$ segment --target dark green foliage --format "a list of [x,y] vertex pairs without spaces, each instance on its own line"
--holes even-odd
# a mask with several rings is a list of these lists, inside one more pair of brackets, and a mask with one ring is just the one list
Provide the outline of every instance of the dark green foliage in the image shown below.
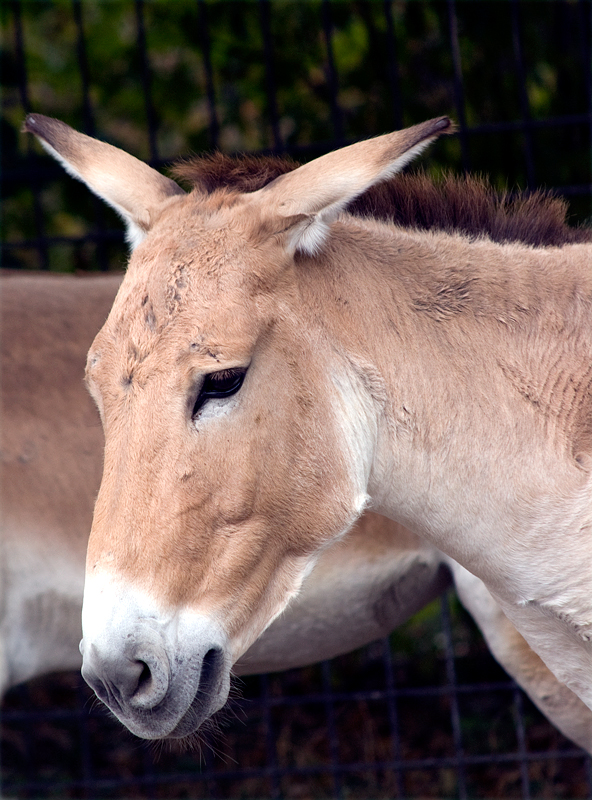
[[[110,211],[100,211],[88,192],[63,176],[19,130],[26,108],[57,117],[156,163],[217,147],[227,152],[281,149],[304,161],[338,145],[446,113],[467,124],[469,133],[439,142],[424,159],[434,174],[444,167],[487,173],[496,187],[566,188],[576,222],[590,217],[590,3],[576,0],[521,2],[489,0],[446,3],[435,0],[337,0],[325,5],[319,0],[204,0],[135,0],[26,0],[2,5],[3,67],[2,125],[4,228],[8,242],[29,241],[39,236],[65,237],[65,242],[47,247],[43,266],[63,270],[121,267],[125,256],[122,246],[102,240],[102,253],[94,243],[77,243],[89,230],[114,232],[119,228]],[[9,248],[3,265],[40,267],[43,260],[37,247]],[[452,41],[456,24],[461,70],[456,85]],[[38,209],[33,204],[33,192],[40,192]],[[208,97],[216,99],[214,118]],[[18,55],[21,37],[24,66]]]

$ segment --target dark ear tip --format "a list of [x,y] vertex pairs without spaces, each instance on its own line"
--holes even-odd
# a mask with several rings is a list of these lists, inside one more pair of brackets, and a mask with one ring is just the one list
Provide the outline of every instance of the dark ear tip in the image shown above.
[[408,132],[412,137],[417,139],[417,143],[422,141],[434,139],[444,134],[450,134],[456,132],[456,125],[447,115],[441,117],[433,118],[404,130],[403,133]]
[[445,116],[440,118],[435,121],[435,130],[441,133],[452,133],[456,132],[457,128],[456,124],[447,116]]
[[26,133],[34,133],[36,129],[36,125],[37,121],[35,115],[29,114],[25,119],[21,128],[21,132]]
[[52,134],[54,137],[58,131],[67,129],[69,127],[59,120],[40,114],[28,114],[25,119],[21,131],[33,134],[38,137],[45,139],[51,138]]
[[39,114],[28,114],[25,119],[21,131],[34,134],[38,136],[42,136],[44,131],[53,123],[58,123],[59,124],[57,120],[53,120],[46,116]]

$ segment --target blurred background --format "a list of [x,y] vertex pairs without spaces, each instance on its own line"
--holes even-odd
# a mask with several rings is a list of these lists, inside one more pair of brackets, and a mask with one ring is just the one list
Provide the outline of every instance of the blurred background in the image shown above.
[[[0,8],[2,35],[2,267],[73,272],[121,270],[127,258],[119,219],[42,152],[36,142],[18,132],[28,111],[57,117],[164,169],[177,157],[211,150],[288,154],[302,162],[349,142],[446,114],[456,119],[460,133],[436,143],[420,161],[430,173],[470,171],[487,174],[497,190],[548,188],[568,199],[571,222],[581,225],[591,217],[592,5],[588,0],[292,0],[46,0],[3,2]],[[380,798],[403,797],[592,798],[589,759],[551,727],[494,662],[470,619],[452,596],[430,606],[386,640],[332,662],[284,674],[241,679],[228,713],[205,738],[201,751],[181,754],[156,750],[133,738],[96,705],[76,674],[37,680],[10,692],[2,707],[0,755],[4,793],[10,797]]]

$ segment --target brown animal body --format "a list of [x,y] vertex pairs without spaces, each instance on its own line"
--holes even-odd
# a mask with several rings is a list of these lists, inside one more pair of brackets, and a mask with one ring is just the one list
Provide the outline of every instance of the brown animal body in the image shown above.
[[297,594],[322,554],[342,539],[366,507],[417,530],[428,545],[444,552],[461,582],[484,586],[551,670],[588,705],[592,705],[592,569],[586,556],[590,545],[590,425],[592,250],[589,240],[545,248],[438,230],[406,229],[380,219],[355,217],[344,209],[372,186],[387,179],[450,125],[445,118],[339,150],[250,192],[197,186],[190,194],[122,152],[76,133],[61,123],[34,116],[26,124],[61,162],[122,214],[135,249],[112,311],[88,354],[87,381],[100,412],[106,439],[104,469],[89,542],[83,616],[83,673],[99,695],[131,730],[148,738],[187,735],[226,701],[230,669]]

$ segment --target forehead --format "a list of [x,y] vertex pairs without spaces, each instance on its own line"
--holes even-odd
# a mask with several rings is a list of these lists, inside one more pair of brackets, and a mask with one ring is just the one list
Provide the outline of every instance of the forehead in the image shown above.
[[164,211],[146,238],[131,255],[126,280],[132,286],[145,288],[155,305],[166,306],[169,313],[174,313],[185,298],[195,299],[200,296],[205,303],[225,290],[243,285],[245,276],[250,270],[249,259],[254,255],[246,228],[247,214],[244,205],[224,196],[216,203],[214,198],[205,198],[191,193],[181,202]]
[[256,282],[252,279],[262,270],[257,250],[251,245],[240,209],[219,202],[215,205],[189,195],[160,218],[150,233],[132,254],[126,275],[106,324],[97,342],[108,339],[112,342],[130,341],[143,350],[168,344],[183,347],[225,348],[248,344],[257,326]]

